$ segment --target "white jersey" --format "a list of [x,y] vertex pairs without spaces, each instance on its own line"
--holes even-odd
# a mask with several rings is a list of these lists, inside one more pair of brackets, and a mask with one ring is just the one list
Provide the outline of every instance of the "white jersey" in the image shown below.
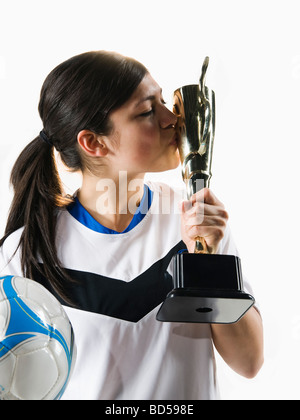
[[[76,307],[64,306],[73,326],[77,348],[77,360],[74,372],[63,399],[78,400],[207,400],[219,398],[216,377],[216,370],[210,324],[162,323],[155,318],[161,304],[172,287],[172,279],[168,267],[173,255],[184,247],[180,234],[180,216],[177,203],[183,198],[173,191],[170,198],[170,189],[162,184],[149,183],[152,203],[146,215],[138,220],[135,226],[121,233],[104,230],[87,212],[81,220],[74,211],[60,211],[57,228],[57,251],[62,264],[77,283],[66,285],[66,290]],[[14,255],[23,229],[19,229],[7,238],[0,251],[0,275],[22,275],[19,251]],[[236,255],[236,249],[227,230],[218,252]],[[45,285],[53,292],[45,279],[38,276],[34,279]]]

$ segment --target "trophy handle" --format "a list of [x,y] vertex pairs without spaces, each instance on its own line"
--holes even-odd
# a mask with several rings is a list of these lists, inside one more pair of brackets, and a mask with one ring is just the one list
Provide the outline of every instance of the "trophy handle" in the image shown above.
[[204,152],[205,153],[207,146],[207,137],[209,133],[211,121],[212,114],[211,109],[211,105],[207,97],[207,89],[205,85],[206,75],[207,70],[209,63],[209,57],[205,57],[202,68],[202,70],[199,82],[199,102],[201,110],[203,117],[202,119],[203,123],[200,134],[202,141],[205,145]]
[[205,94],[205,86],[206,74],[209,62],[209,57],[205,57],[202,68],[202,70],[199,82],[200,94],[201,99],[203,102],[207,102],[207,100]]
[[[202,70],[199,82],[199,90],[200,94],[199,101],[202,108],[205,116],[201,134],[203,139],[206,139],[210,126],[211,115],[211,111],[210,104],[206,97],[206,93],[205,84],[206,74],[209,62],[209,57],[205,57],[202,68]],[[201,237],[197,237],[196,239],[194,253],[199,254],[209,254],[205,239]]]

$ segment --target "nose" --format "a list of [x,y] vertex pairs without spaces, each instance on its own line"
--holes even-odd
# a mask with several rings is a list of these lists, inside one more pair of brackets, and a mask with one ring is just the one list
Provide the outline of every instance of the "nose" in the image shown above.
[[164,105],[160,116],[160,126],[162,129],[173,128],[174,128],[177,122],[177,116],[167,108]]

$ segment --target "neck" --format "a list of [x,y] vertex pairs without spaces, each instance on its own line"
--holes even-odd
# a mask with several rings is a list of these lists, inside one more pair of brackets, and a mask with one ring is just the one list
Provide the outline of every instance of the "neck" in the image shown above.
[[108,228],[121,232],[129,225],[140,203],[144,193],[144,174],[139,174],[133,177],[129,176],[127,172],[122,171],[114,178],[97,177],[89,173],[83,173],[83,178],[82,185],[78,193],[78,197],[81,203],[85,208],[99,223]]

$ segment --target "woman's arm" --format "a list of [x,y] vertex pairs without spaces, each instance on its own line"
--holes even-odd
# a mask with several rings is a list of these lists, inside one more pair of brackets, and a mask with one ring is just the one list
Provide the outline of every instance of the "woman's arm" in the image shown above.
[[259,371],[263,363],[264,358],[263,353],[263,330],[261,317],[257,310],[253,306],[237,323],[224,325],[213,324],[211,325],[213,341],[217,350],[227,364],[235,371],[239,374],[247,378],[254,378]]
[[[240,321],[234,324],[211,325],[213,341],[216,348],[226,363],[234,370],[238,373],[248,378],[252,378],[257,374],[263,363],[263,330],[261,316],[253,306],[241,319]],[[227,223],[228,215],[223,205],[212,192],[211,190],[205,188],[192,196],[191,200],[182,203],[182,238],[190,253],[194,252],[195,242],[195,237],[203,237],[207,244],[208,249],[210,253],[216,253],[218,249],[220,242],[224,235]]]

